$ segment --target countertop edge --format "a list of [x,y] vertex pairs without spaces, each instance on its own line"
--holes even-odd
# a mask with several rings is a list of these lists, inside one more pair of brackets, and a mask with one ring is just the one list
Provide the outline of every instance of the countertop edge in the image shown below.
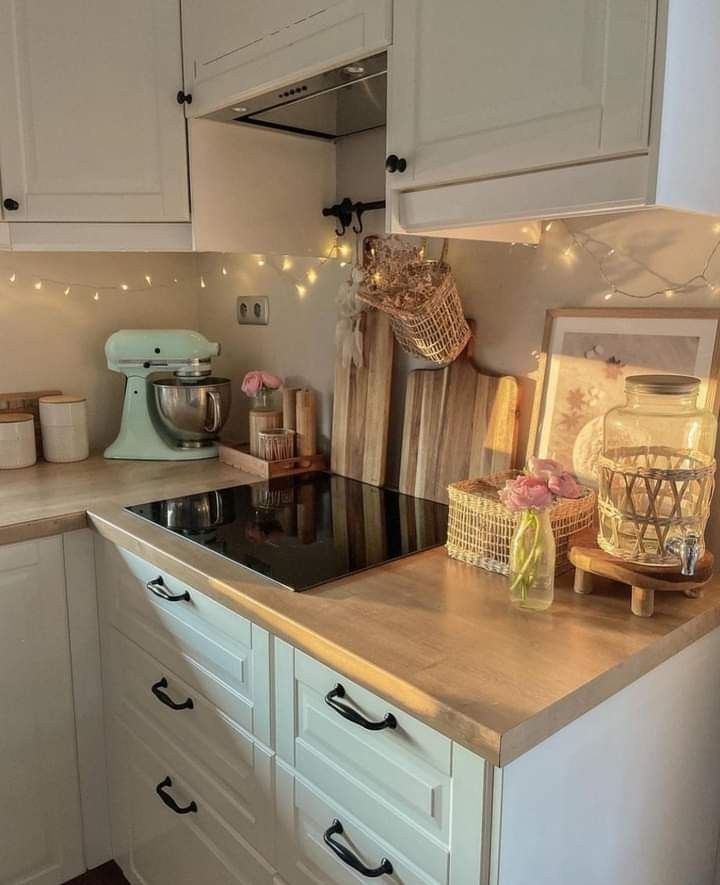
[[86,510],[79,510],[74,512],[66,513],[60,515],[0,526],[0,546],[8,545],[42,538],[86,528],[89,524]]

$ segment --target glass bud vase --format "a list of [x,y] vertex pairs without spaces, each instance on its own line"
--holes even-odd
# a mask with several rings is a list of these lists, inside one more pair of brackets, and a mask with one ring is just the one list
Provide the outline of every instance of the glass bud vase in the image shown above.
[[556,547],[548,509],[539,510],[529,509],[521,512],[510,544],[510,570],[509,575],[511,603],[517,607],[539,611],[549,608],[553,601],[554,595],[555,560]]
[[262,387],[251,399],[251,410],[257,412],[267,412],[275,410],[275,393],[274,389]]

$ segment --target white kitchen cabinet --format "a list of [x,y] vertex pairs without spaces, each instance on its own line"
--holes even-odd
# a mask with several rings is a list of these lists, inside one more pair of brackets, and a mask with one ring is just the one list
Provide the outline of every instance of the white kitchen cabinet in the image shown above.
[[84,871],[82,828],[62,540],[60,536],[0,547],[0,710],[0,881],[1,885],[59,885]]
[[187,109],[188,116],[202,116],[241,99],[379,51],[390,43],[392,31],[391,0],[253,0],[241,3],[230,0],[183,0],[183,33],[186,77],[193,100]]
[[526,4],[496,0],[453,0],[442,5],[426,0],[394,0],[394,40],[389,57],[388,152],[401,162],[387,176],[389,227],[391,231],[476,236],[471,229],[484,224],[595,213],[657,205],[703,212],[720,211],[720,164],[712,145],[720,132],[720,108],[709,96],[719,68],[712,46],[720,37],[720,9],[710,0],[612,0]]
[[5,221],[14,222],[177,222],[189,219],[185,117],[176,95],[183,87],[179,3],[175,0],[95,0],[91,3],[78,0],[0,0],[0,161]]

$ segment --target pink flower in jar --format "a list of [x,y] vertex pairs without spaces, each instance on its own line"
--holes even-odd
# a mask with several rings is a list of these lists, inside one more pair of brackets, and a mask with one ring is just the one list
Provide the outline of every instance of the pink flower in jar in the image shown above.
[[551,492],[559,497],[566,498],[578,498],[582,496],[582,490],[573,475],[567,472],[560,473],[562,474],[550,476],[547,481],[548,487]]
[[262,390],[266,388],[273,389],[279,388],[282,384],[282,380],[276,375],[272,373],[259,370],[255,370],[247,373],[244,378],[241,387],[243,393],[250,397],[256,396]]
[[548,507],[553,502],[553,497],[548,487],[546,480],[538,477],[524,474],[506,482],[505,486],[499,493],[500,500],[510,510],[514,512],[533,509],[538,510]]
[[563,465],[552,459],[545,459],[534,457],[530,457],[528,461],[528,473],[533,476],[547,480],[554,476],[559,476],[565,473]]

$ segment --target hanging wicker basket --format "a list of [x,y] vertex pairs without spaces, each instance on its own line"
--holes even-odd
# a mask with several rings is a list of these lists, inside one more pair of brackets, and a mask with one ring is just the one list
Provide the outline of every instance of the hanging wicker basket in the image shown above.
[[386,238],[368,237],[365,244],[365,277],[358,290],[359,299],[389,315],[395,337],[402,349],[415,356],[440,364],[452,362],[463,351],[471,337],[471,330],[464,316],[462,303],[451,269],[446,262],[447,240],[439,261],[425,261],[422,248],[392,236]]
[[[478,479],[459,482],[449,485],[449,516],[447,550],[450,557],[505,575],[509,574],[509,550],[518,515],[511,512],[499,499],[498,494],[507,481],[519,475],[519,471],[506,471]],[[576,499],[559,499],[550,507],[550,520],[556,544],[556,575],[571,568],[568,558],[568,547],[570,536],[591,526],[594,519],[596,496],[590,488],[583,488],[584,495]]]

